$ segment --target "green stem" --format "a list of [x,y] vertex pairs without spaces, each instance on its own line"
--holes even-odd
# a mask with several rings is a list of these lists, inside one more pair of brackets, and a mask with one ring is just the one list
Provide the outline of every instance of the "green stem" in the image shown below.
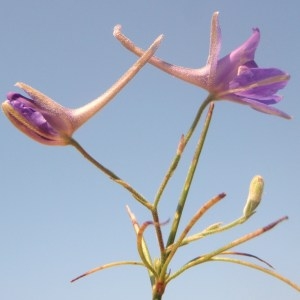
[[[179,151],[177,150],[176,154],[160,186],[155,197],[154,204],[155,209],[158,205],[164,191],[164,190],[173,174],[180,160],[182,153],[182,151]],[[180,146],[182,145],[184,149],[184,147],[185,145],[182,144],[186,143],[186,139],[183,137],[180,142]]]
[[[211,103],[204,125],[203,129],[200,136],[188,173],[184,185],[178,204],[176,211],[174,216],[172,225],[167,244],[167,247],[174,243],[175,238],[180,221],[182,213],[189,191],[195,172],[204,143],[209,127],[212,116],[213,110],[214,105]],[[193,129],[189,131],[189,135],[185,138],[188,140],[193,132],[197,122],[194,121],[192,128]],[[209,96],[206,100],[209,102],[208,99],[212,99]],[[198,113],[200,118],[201,114]]]
[[[181,196],[178,203],[170,233],[167,246],[169,246],[174,243],[174,240],[177,232],[180,219],[184,206],[193,178],[202,149],[212,116],[213,112],[214,104],[211,102],[204,125],[204,127],[200,135],[192,161],[187,176]],[[162,266],[157,283],[161,283],[161,286],[165,287],[167,282],[167,270],[172,259],[181,243],[182,240],[179,240],[171,251],[170,253],[165,253],[162,257]],[[182,234],[181,238],[183,239],[190,229],[188,227],[187,231]],[[193,219],[192,223],[189,225],[193,226],[193,221],[197,222]],[[201,210],[200,217],[203,212]],[[195,219],[200,215],[198,214]]]
[[100,170],[112,180],[122,186],[128,191],[131,193],[134,198],[144,206],[150,210],[152,211],[152,204],[149,202],[133,188],[126,182],[119,177],[101,164],[88,153],[85,150],[75,139],[71,138],[70,141],[70,145],[74,146],[83,156]]
[[193,133],[201,117],[203,112],[208,104],[213,101],[212,95],[208,95],[206,99],[202,103],[198,111],[190,128],[184,137],[182,136],[175,156],[156,194],[153,206],[152,212],[152,216],[154,221],[156,225],[155,226],[156,234],[161,254],[162,258],[165,250],[163,238],[160,226],[156,224],[160,224],[157,209],[159,202],[166,187],[175,170],[181,158],[182,152],[183,152]]
[[214,100],[213,95],[209,94],[205,100],[202,103],[198,111],[190,128],[186,134],[186,135],[181,138],[179,146],[176,154],[159,188],[156,195],[153,206],[157,207],[165,188],[173,174],[180,160],[183,151],[185,147],[189,141],[201,117],[203,112],[209,103],[210,103]]
[[153,295],[153,296],[152,300],[161,300],[162,299],[162,295],[155,295],[157,294]]
[[160,222],[157,209],[156,207],[153,207],[152,214],[152,216],[154,223],[157,239],[159,245],[161,257],[163,257],[165,250],[164,242],[162,233],[161,228]]

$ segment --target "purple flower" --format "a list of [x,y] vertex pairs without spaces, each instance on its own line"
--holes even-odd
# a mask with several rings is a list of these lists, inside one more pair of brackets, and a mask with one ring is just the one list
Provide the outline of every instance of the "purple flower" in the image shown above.
[[8,93],[7,100],[2,103],[2,108],[4,112],[13,124],[25,134],[31,138],[43,144],[50,145],[66,145],[70,144],[73,133],[82,125],[106,105],[136,74],[147,62],[153,56],[161,41],[163,36],[159,36],[149,48],[135,64],[108,90],[101,96],[80,108],[76,109],[70,109],[62,106],[37,90],[23,83],[17,83],[16,86],[24,90],[30,97],[21,96],[21,94],[12,92]]
[[7,100],[2,105],[3,111],[13,124],[25,134],[35,140],[43,144],[50,145],[66,145],[69,143],[69,139],[74,131],[74,125],[69,110],[63,107],[38,91],[23,83],[18,83],[15,85],[25,90],[32,98],[25,97],[18,93],[10,92],[7,95]]
[[[248,105],[254,109],[266,113],[279,116],[288,119],[292,118],[289,115],[271,106],[281,100],[282,96],[276,95],[277,91],[285,87],[290,77],[287,73],[275,68],[260,68],[254,60],[255,52],[260,40],[260,31],[256,27],[248,40],[239,47],[224,57],[219,60],[219,55],[221,47],[221,32],[218,19],[218,12],[215,12],[212,18],[209,57],[205,67],[197,69],[192,69],[170,64],[154,56],[149,61],[150,63],[164,71],[176,77],[205,89],[210,93],[214,100],[220,100],[222,99]],[[118,24],[113,32],[115,36],[125,47],[139,56],[143,54],[143,50],[134,45],[128,38],[121,33],[121,28]]]

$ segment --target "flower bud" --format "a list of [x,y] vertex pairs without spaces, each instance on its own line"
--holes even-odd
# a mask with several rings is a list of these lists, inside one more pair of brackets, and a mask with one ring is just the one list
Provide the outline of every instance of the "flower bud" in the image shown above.
[[256,212],[255,211],[261,200],[264,187],[264,182],[263,178],[259,175],[258,175],[254,177],[253,178],[250,184],[248,197],[247,200],[246,204],[244,208],[243,213],[245,217],[249,217]]
[[36,92],[34,94],[39,94],[40,102],[35,97],[29,98],[17,93],[10,92],[7,96],[7,100],[2,105],[3,112],[14,125],[25,134],[31,138],[41,143],[48,145],[67,145],[69,140],[68,138],[71,134],[73,130],[71,126],[71,122],[66,110],[60,105],[46,96],[26,85],[18,82],[18,86],[27,90]]

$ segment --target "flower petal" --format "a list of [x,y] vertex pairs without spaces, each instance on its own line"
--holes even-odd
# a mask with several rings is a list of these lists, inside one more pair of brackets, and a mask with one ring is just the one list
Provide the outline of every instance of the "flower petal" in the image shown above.
[[57,132],[35,105],[32,99],[23,96],[17,93],[9,93],[7,97],[8,99],[2,105],[3,110],[6,115],[13,124],[26,135],[40,143],[48,145],[68,145],[68,139],[63,135]]
[[284,112],[272,106],[253,100],[245,98],[237,98],[235,99],[231,99],[231,101],[241,104],[247,105],[256,110],[267,114],[274,115],[287,119],[291,119],[292,117]]
[[[284,72],[278,69],[272,68],[265,69],[261,68],[248,68],[244,66],[240,68],[238,76],[231,81],[229,85],[231,89],[235,89],[244,88],[246,89],[235,93],[237,95],[246,98],[262,101],[266,104],[274,104],[280,101],[282,97],[275,95],[277,91],[285,87],[288,81],[289,76]],[[255,87],[248,89],[247,90],[247,86],[251,85],[256,83]],[[282,75],[283,79],[280,81],[275,80]],[[268,83],[264,84],[262,83],[268,79]],[[274,78],[274,82],[272,82],[272,78]]]
[[217,66],[217,78],[215,82],[215,86],[213,88],[214,91],[224,92],[227,89],[229,89],[228,83],[232,81],[236,76],[241,66],[245,66],[250,68],[253,67],[258,67],[254,60],[255,52],[260,40],[260,34],[259,29],[254,29],[252,34],[250,38],[239,47],[238,48],[219,60]]
[[[38,128],[46,134],[52,135],[56,135],[58,134],[56,130],[52,127],[44,117],[41,112],[40,112],[36,110],[30,105],[31,99],[26,98],[19,94],[15,93],[9,93],[7,98],[10,102],[10,105],[32,124],[34,126]],[[26,104],[29,103],[29,105]]]

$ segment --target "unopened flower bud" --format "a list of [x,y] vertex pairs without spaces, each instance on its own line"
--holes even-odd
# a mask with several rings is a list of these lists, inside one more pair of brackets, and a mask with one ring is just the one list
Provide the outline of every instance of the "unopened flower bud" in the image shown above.
[[243,211],[245,217],[250,217],[255,211],[261,200],[264,187],[264,181],[262,177],[258,175],[257,174],[252,180],[250,184],[249,192],[246,204]]

